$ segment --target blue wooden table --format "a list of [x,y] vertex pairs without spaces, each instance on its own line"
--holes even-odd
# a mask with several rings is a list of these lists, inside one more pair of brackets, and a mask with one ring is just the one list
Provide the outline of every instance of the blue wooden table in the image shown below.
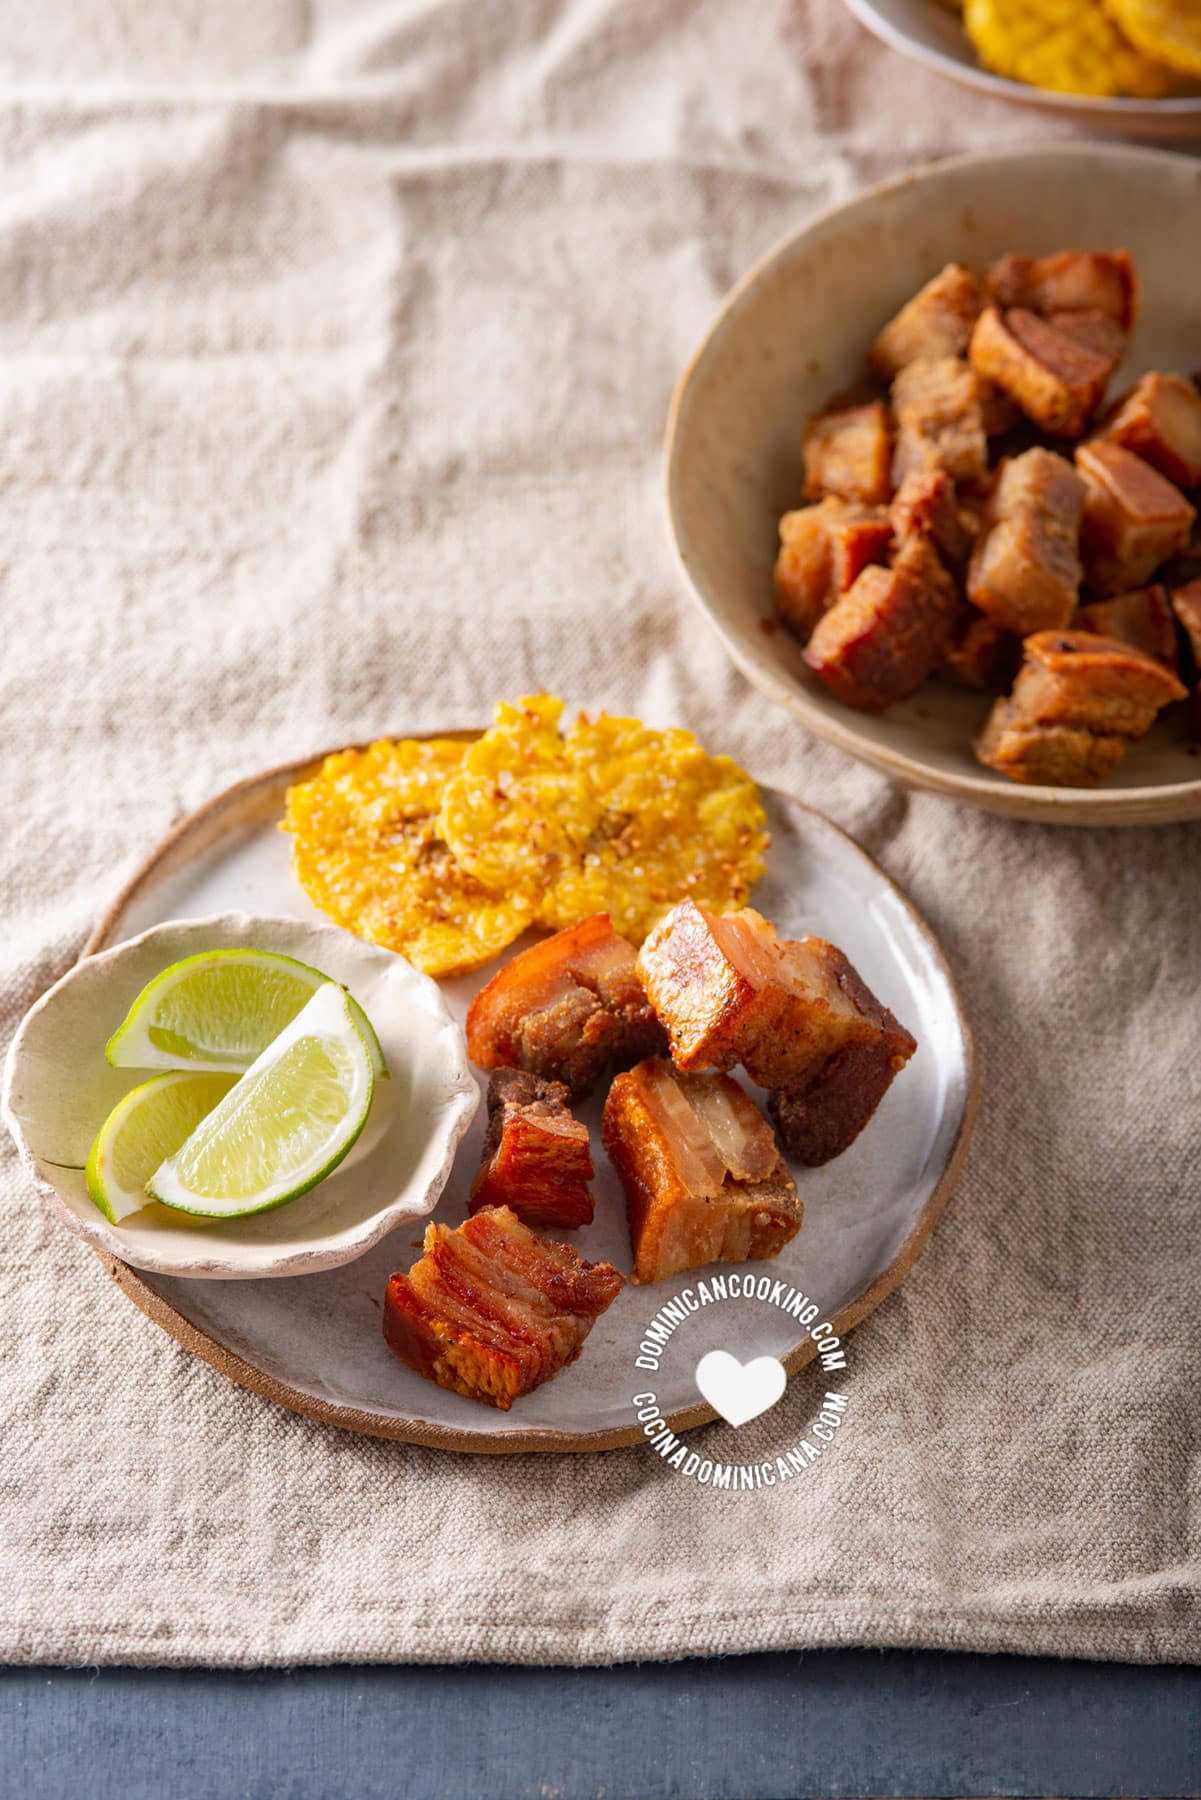
[[318,1800],[702,1800],[788,1800],[805,1796],[1194,1796],[1201,1792],[1201,1669],[1136,1667],[924,1653],[847,1651],[776,1655],[598,1670],[550,1670],[483,1667],[347,1667],[260,1672],[10,1669],[0,1671],[0,1793],[7,1800]]

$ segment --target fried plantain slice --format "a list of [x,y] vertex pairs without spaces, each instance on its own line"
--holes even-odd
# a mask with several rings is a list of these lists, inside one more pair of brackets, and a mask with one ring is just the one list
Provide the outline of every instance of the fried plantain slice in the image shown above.
[[1184,75],[1201,78],[1201,11],[1194,0],[1103,0],[1105,10],[1139,51]]
[[295,875],[313,903],[344,927],[403,955],[430,976],[462,973],[490,960],[519,936],[531,922],[532,901],[489,891],[459,863],[437,830],[437,818],[447,784],[462,766],[467,745],[453,739],[383,741],[328,756],[313,777],[288,789],[283,829],[292,834]]
[[966,0],[963,22],[984,66],[994,73],[1045,89],[1091,96],[1155,98],[1167,93],[1173,84],[1171,73],[1133,47],[1097,0]]
[[632,718],[581,715],[565,736],[565,756],[587,785],[594,819],[587,842],[565,863],[540,906],[540,921],[558,930],[598,912],[608,912],[616,931],[637,944],[674,902],[687,895],[715,911],[741,908],[763,869],[768,840],[765,815],[754,783],[729,756],[710,756],[691,733],[683,729],[655,730]]
[[469,748],[460,768],[447,783],[440,813],[439,831],[463,867],[490,889],[520,896],[533,907],[560,872],[590,839],[598,813],[582,771],[568,760],[558,725],[564,703],[553,695],[524,696],[515,705],[501,701],[495,708],[495,724]]

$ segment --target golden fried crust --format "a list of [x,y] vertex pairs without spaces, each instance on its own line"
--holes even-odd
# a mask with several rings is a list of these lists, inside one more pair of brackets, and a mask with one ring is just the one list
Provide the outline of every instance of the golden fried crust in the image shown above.
[[1002,466],[969,567],[967,589],[969,600],[1001,629],[1022,634],[1066,624],[1076,604],[1081,574],[1078,546],[1086,489],[1081,477],[1065,459],[1038,446]]
[[893,532],[887,513],[830,496],[818,504],[786,513],[780,521],[781,544],[775,569],[776,616],[804,643],[823,613],[852,585],[863,568],[886,558]]
[[890,380],[906,365],[920,359],[963,356],[982,302],[974,275],[963,265],[949,264],[925,285],[882,330],[867,358],[870,367],[881,379]]
[[1076,465],[1087,486],[1081,528],[1081,541],[1086,580],[1100,596],[1111,596],[1145,585],[1164,561],[1185,547],[1196,512],[1179,490],[1148,464],[1117,443],[1097,439],[1076,449]]
[[892,455],[891,429],[887,409],[881,401],[875,401],[814,416],[809,422],[804,433],[804,455],[807,496],[813,500],[829,495],[870,504],[886,503],[891,491],[890,470]]
[[1101,735],[1082,728],[1031,725],[1022,720],[1012,700],[997,700],[973,747],[978,761],[1017,782],[1039,785],[1081,787],[1092,786],[1113,772],[1123,758],[1127,739],[1116,733]]
[[508,1206],[523,1222],[539,1227],[573,1229],[593,1221],[594,1204],[590,1186],[594,1173],[587,1127],[571,1114],[567,1087],[512,1068],[493,1071],[488,1088],[489,1123],[479,1169],[472,1184],[468,1209],[471,1214],[489,1206]]
[[469,1009],[466,1030],[469,1055],[480,1068],[513,1067],[565,1085],[575,1094],[586,1093],[608,1068],[635,1062],[663,1047],[663,1035],[637,977],[634,948],[614,930],[607,915],[600,914],[545,939],[514,957],[475,997]]
[[612,1264],[585,1262],[572,1248],[537,1237],[506,1208],[489,1208],[478,1213],[456,1231],[435,1222],[426,1227],[423,1257],[408,1271],[392,1275],[386,1292],[383,1326],[386,1343],[403,1362],[446,1389],[507,1411],[520,1396],[549,1380],[578,1357],[595,1318],[607,1308],[625,1284]]
[[972,485],[984,481],[988,466],[988,449],[976,374],[960,357],[909,362],[897,375],[892,385],[892,402],[898,429],[892,479],[899,485],[913,470],[939,469],[955,481]]
[[1102,427],[1100,435],[1141,457],[1173,484],[1186,489],[1201,483],[1201,396],[1191,381],[1172,373],[1154,372],[1144,375],[1114,409]]
[[892,568],[867,567],[852,587],[819,621],[803,654],[806,664],[839,699],[862,710],[877,711],[914,692],[940,661],[954,627],[958,596],[931,546],[922,539],[911,539],[898,553]]
[[[631,1280],[637,1286],[715,1261],[759,1260],[776,1255],[801,1227],[803,1210],[791,1176],[782,1161],[767,1123],[741,1086],[723,1074],[684,1075],[665,1062],[652,1059],[615,1078],[602,1119],[605,1147],[623,1183],[634,1258]],[[709,1125],[715,1110],[719,1128]]]
[[1082,436],[1102,399],[1106,386],[1121,353],[1121,348],[1103,353],[1090,339],[1092,334],[1056,324],[1020,307],[1004,312],[992,305],[983,310],[973,332],[969,353],[973,369],[1008,393],[1028,418],[1052,435],[1069,438]]
[[985,299],[1004,309],[1016,307],[1043,314],[1072,311],[1097,311],[1114,320],[1126,334],[1132,330],[1137,317],[1140,296],[1137,273],[1129,253],[1123,250],[1111,253],[1069,250],[1038,258],[1009,253],[986,269],[982,284]]

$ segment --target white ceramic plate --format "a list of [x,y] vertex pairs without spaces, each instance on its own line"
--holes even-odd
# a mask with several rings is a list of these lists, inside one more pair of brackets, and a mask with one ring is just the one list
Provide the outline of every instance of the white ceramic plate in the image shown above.
[[1102,131],[1173,140],[1201,134],[1201,93],[1195,90],[1162,99],[1111,99],[1053,93],[993,75],[983,69],[959,19],[935,0],[843,0],[851,13],[874,35],[901,54],[943,76],[987,94]]
[[[451,1017],[437,985],[400,958],[323,921],[264,917],[260,910],[157,923],[108,949],[84,958],[33,1007],[13,1040],[6,1066],[3,1116],[42,1195],[65,1225],[96,1249],[147,1271],[232,1283],[241,1280],[312,1274],[359,1257],[397,1227],[430,1212],[448,1177],[458,1145],[480,1102],[460,1027]],[[285,1205],[242,1219],[202,1220],[153,1204],[113,1227],[88,1197],[82,1166],[98,1130],[118,1099],[147,1079],[146,1071],[110,1068],[104,1059],[105,1042],[147,982],[175,961],[211,948],[251,947],[286,953],[347,986],[376,1027],[390,1075],[377,1083],[368,1122],[343,1164],[316,1188]]]
[[1201,236],[1201,160],[1103,145],[1059,145],[958,159],[879,188],[806,224],[767,255],[731,293],[678,385],[668,427],[665,475],[669,525],[686,586],[740,668],[794,719],[899,781],[1013,816],[1079,824],[1148,824],[1201,816],[1201,765],[1189,740],[1188,708],[1173,707],[1103,786],[1090,790],[1023,786],[984,769],[969,748],[990,700],[931,680],[916,695],[876,716],[841,705],[805,667],[797,641],[773,624],[773,571],[779,514],[800,502],[802,421],[861,376],[865,352],[883,323],[935,272],[952,259],[979,267],[1010,249],[1038,254],[1069,246],[1130,248],[1143,275],[1143,312],[1114,389],[1150,367],[1191,370],[1201,364],[1201,318],[1192,275]]
[[[844,1331],[873,1309],[910,1267],[950,1192],[970,1135],[976,1092],[970,1033],[949,972],[930,931],[879,868],[832,824],[795,802],[767,794],[774,848],[754,901],[788,934],[812,930],[837,939],[870,984],[918,1038],[921,1046],[864,1134],[846,1155],[820,1171],[795,1170],[806,1211],[804,1229],[778,1260],[762,1267],[805,1287]],[[503,1414],[429,1385],[399,1362],[382,1342],[381,1308],[387,1277],[419,1255],[422,1220],[399,1230],[345,1268],[300,1279],[222,1282],[137,1274],[113,1256],[107,1265],[124,1290],[163,1327],[234,1379],[294,1409],[365,1432],[470,1450],[593,1449],[637,1440],[630,1404],[634,1356],[643,1325],[689,1278],[624,1291],[594,1328],[579,1362]],[[268,774],[229,792],[179,829],[122,896],[92,941],[96,949],[145,930],[160,919],[204,916],[250,905],[315,923],[318,917],[292,879],[286,840],[277,829],[287,783],[304,771],[299,767]],[[621,1190],[599,1144],[599,1098],[582,1111],[592,1130],[597,1171],[597,1220],[574,1237],[584,1255],[630,1266]],[[762,1348],[798,1369],[813,1352],[795,1323],[769,1307],[749,1307],[737,1348],[742,1358]],[[470,1129],[434,1217],[461,1224],[484,1125],[482,1113]],[[681,1429],[710,1419],[686,1367],[659,1394]],[[441,986],[451,1014],[461,1020],[473,993],[495,972],[496,966]]]

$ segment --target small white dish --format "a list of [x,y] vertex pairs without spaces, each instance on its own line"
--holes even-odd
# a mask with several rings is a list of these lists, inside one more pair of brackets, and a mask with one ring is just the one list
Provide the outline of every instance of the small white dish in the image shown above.
[[912,61],[971,89],[1096,130],[1169,141],[1201,135],[1201,93],[1195,90],[1157,99],[1109,98],[1054,92],[997,76],[983,68],[959,18],[935,0],[843,0],[851,14],[877,38]]
[[[30,1009],[12,1044],[4,1073],[3,1118],[40,1193],[63,1223],[95,1249],[153,1274],[228,1280],[302,1275],[332,1269],[363,1255],[398,1225],[430,1214],[450,1175],[457,1147],[477,1110],[481,1093],[468,1065],[464,1038],[435,983],[399,956],[361,940],[335,926],[242,912],[162,923],[115,947],[82,959]],[[83,1168],[91,1143],[110,1110],[124,1094],[147,1078],[146,1071],[110,1068],[104,1058],[105,1043],[147,981],[181,957],[224,947],[252,947],[286,954],[321,970],[350,990],[377,1029],[390,1077],[377,1083],[371,1114],[355,1149],[329,1178],[293,1202],[241,1220],[203,1220],[152,1204],[113,1227],[88,1196]]]

